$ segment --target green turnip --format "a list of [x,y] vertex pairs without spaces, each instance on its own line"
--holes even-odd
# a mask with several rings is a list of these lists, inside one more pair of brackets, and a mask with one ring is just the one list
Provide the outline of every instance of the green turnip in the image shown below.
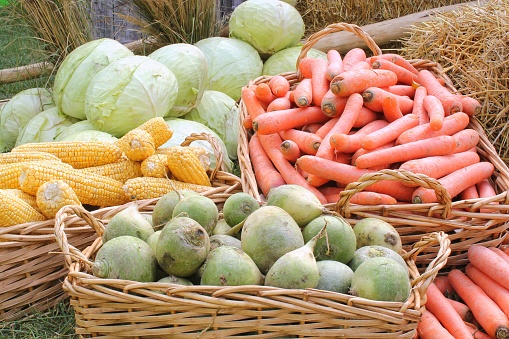
[[398,232],[392,225],[385,221],[373,217],[369,217],[361,220],[355,224],[354,228],[353,228],[356,235],[357,243],[357,248],[370,245],[377,245],[389,248],[401,254],[402,249],[402,243]]
[[199,195],[199,193],[192,190],[183,189],[179,190],[175,190],[165,194],[158,200],[154,206],[152,214],[152,223],[155,230],[161,229],[172,217],[173,211],[176,204],[182,199],[186,197],[195,195]]
[[172,216],[174,218],[181,215],[188,217],[198,222],[206,231],[210,235],[211,235],[219,219],[219,212],[217,207],[213,200],[203,195],[197,195],[195,196],[190,196],[182,199],[175,205]]
[[102,238],[104,243],[105,243],[114,238],[119,236],[128,235],[134,236],[146,241],[148,237],[154,233],[154,230],[150,222],[139,212],[138,206],[134,203],[116,214],[112,217],[106,226]]
[[317,262],[320,277],[318,283],[316,287],[318,289],[331,291],[345,294],[349,291],[351,283],[352,278],[354,273],[352,269],[347,265],[338,261],[332,260],[323,260]]
[[244,220],[247,216],[260,207],[259,203],[255,198],[248,194],[243,192],[238,192],[228,197],[224,203],[223,210],[223,217],[227,224],[232,227],[238,224]]
[[405,261],[400,254],[389,248],[383,246],[375,245],[368,246],[364,246],[356,250],[353,256],[348,265],[354,272],[360,264],[367,260],[371,258],[378,257],[387,257],[392,259],[398,262],[403,267],[408,271],[408,267]]

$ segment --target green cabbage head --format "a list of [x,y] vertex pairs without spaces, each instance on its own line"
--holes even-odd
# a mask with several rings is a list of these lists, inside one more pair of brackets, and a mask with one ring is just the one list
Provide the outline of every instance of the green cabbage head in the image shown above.
[[[297,72],[297,60],[303,47],[299,46],[294,47],[286,48],[274,54],[265,60],[262,72],[263,75],[274,75],[287,72]],[[326,53],[323,52],[317,49],[312,48],[307,52],[306,56],[314,58],[321,58],[326,59]]]
[[114,61],[127,56],[132,56],[133,54],[127,47],[115,40],[106,38],[91,41],[80,46],[73,50],[62,62],[56,74],[53,87],[53,91],[55,103],[60,111],[68,115],[82,120],[86,118],[85,113],[85,97],[87,88],[92,78],[96,74],[102,69]]
[[159,48],[147,56],[165,65],[173,72],[177,79],[178,87],[178,92],[175,104],[166,117],[178,117],[185,114],[198,105],[203,95],[205,89],[208,72],[207,60],[203,52],[194,45],[185,43],[175,43]]
[[235,8],[231,14],[228,25],[230,37],[242,40],[253,46],[263,57],[267,57],[281,50],[298,44],[305,33],[305,26],[302,17],[297,9],[290,4],[279,0],[249,0],[242,3]]
[[120,137],[145,122],[155,117],[165,117],[173,106],[176,100],[178,89],[177,79],[169,69],[161,63],[145,56],[130,56],[118,60],[110,64],[97,73],[92,79],[88,87],[85,100],[86,116],[95,129],[106,132],[116,137]]

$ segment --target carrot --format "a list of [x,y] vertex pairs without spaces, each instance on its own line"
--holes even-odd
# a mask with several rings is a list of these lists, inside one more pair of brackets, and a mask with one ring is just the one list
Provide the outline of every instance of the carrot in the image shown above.
[[[329,132],[322,139],[322,141],[317,151],[316,156],[322,157],[328,159],[334,159],[335,151],[330,142],[330,138],[333,133],[349,133],[352,128],[354,123],[357,118],[359,110],[362,106],[363,101],[361,94],[355,93],[348,97],[345,107],[343,112]],[[307,179],[308,183],[313,186],[316,187],[321,185],[328,181],[316,175],[310,174]]]
[[499,248],[495,247],[489,247],[489,249],[498,255],[508,263],[509,263],[509,255],[507,254]]
[[307,124],[327,121],[329,118],[323,114],[320,107],[310,106],[311,107],[295,108],[291,108],[291,109],[267,112],[253,119],[253,129],[260,134],[267,134],[278,133],[287,129],[301,127]]
[[432,129],[430,123],[424,123],[414,127],[402,133],[397,139],[397,144],[402,144],[410,142],[424,139],[441,135],[453,135],[465,129],[469,123],[470,119],[468,115],[462,112],[459,112],[448,116],[444,118],[443,123],[441,129],[436,131]]
[[428,287],[426,294],[427,299],[425,304],[427,311],[428,309],[455,338],[471,338],[471,334],[470,332],[464,323],[464,321],[447,299],[435,285],[432,282]]
[[332,134],[330,138],[330,142],[333,148],[337,151],[347,153],[352,153],[358,150],[361,146],[362,141],[363,137],[388,125],[388,122],[384,120],[374,120],[358,130],[353,134],[336,133]]
[[336,124],[339,119],[339,117],[334,117],[336,118],[332,118],[324,123],[315,133],[316,134],[323,139],[331,130],[335,124]]
[[398,82],[404,84],[408,85],[412,85],[413,83],[418,81],[418,76],[412,72],[403,67],[396,64],[394,62],[382,59],[379,59],[374,61],[371,65],[373,69],[382,69],[389,70],[393,72],[397,75]]
[[419,121],[418,117],[412,114],[408,114],[398,119],[394,120],[390,122],[385,126],[370,133],[363,137],[361,145],[363,149],[372,150],[389,142],[396,140],[401,133],[409,129],[418,125]]
[[[310,124],[304,125],[301,130],[307,132],[311,133],[316,134],[319,128],[323,126],[323,123],[312,123]],[[319,137],[318,134],[317,136]]]
[[296,129],[290,129],[279,132],[280,136],[283,140],[291,140],[296,143],[301,151],[307,154],[316,154],[317,150],[319,147],[322,140],[320,137],[315,134]]
[[316,60],[316,58],[309,57],[305,57],[300,60],[300,61],[298,65],[298,70],[303,78],[311,78],[312,76],[312,67],[313,65]]
[[302,155],[301,151],[298,145],[294,141],[290,140],[283,140],[281,144],[280,145],[280,150],[283,155],[284,158],[290,162],[293,163]]
[[403,117],[403,115],[399,106],[398,102],[394,96],[387,96],[382,99],[382,108],[383,114],[387,120],[387,121],[392,122],[399,119],[399,118]]
[[401,84],[395,84],[397,85],[389,86],[382,89],[386,90],[391,93],[402,96],[408,96],[408,97],[413,99],[415,95],[416,88],[413,86]]
[[266,197],[271,188],[277,187],[285,184],[286,183],[281,175],[274,166],[261,145],[258,134],[254,133],[250,139],[248,145],[249,153],[256,181],[262,192]]
[[360,128],[373,121],[377,120],[381,120],[384,118],[378,113],[373,111],[368,108],[363,106],[359,111],[358,116],[353,126],[355,128]]
[[428,123],[429,121],[429,117],[427,113],[423,107],[423,100],[426,95],[427,97],[427,92],[426,88],[422,86],[418,86],[415,90],[415,93],[413,99],[413,106],[412,113],[418,116],[420,121],[420,124]]
[[245,106],[246,111],[253,121],[257,117],[266,112],[260,101],[256,96],[255,92],[251,88],[247,87],[243,87],[241,91],[241,98]]
[[359,156],[356,161],[356,166],[362,168],[366,168],[384,164],[391,164],[431,156],[451,154],[455,150],[456,142],[452,136],[438,136],[428,139],[415,141],[385,149],[378,150]]
[[[495,189],[491,183],[488,179],[487,179],[477,183],[476,187],[478,191],[480,199],[481,198],[491,198],[497,195]],[[493,212],[493,210],[488,208],[481,208],[480,211],[482,213],[488,213]],[[495,201],[494,202],[490,202],[490,204],[494,204],[497,205],[500,203]]]
[[351,66],[349,70],[352,71],[360,69],[367,69],[365,70],[371,69],[371,65],[365,61],[359,61],[357,62]]
[[[491,176],[494,171],[494,166],[489,162],[478,162],[460,169],[456,170],[445,176],[437,179],[449,194],[451,198],[457,196],[460,192],[473,185]],[[420,187],[414,191],[412,201],[415,203],[427,203],[436,202],[437,198],[434,190]]]
[[452,114],[463,110],[462,109],[461,100],[456,96],[447,90],[447,88],[440,83],[434,75],[429,70],[424,69],[419,71],[418,77],[418,81],[420,85],[426,87],[428,94],[437,97],[441,101],[446,115]]
[[392,56],[391,61],[395,64],[404,68],[416,75],[418,75],[418,71],[408,60],[401,56],[397,54],[392,54]]
[[[507,338],[509,335],[509,321],[507,317],[500,308],[484,291],[484,290],[475,283],[464,273],[458,269],[454,269],[449,272],[449,279],[453,287],[459,296],[470,308],[475,318],[489,335],[494,338]],[[481,247],[480,245],[470,247]],[[487,248],[486,250],[492,253]]]
[[[373,150],[369,150],[362,148],[360,148],[356,151],[354,153],[351,158],[351,162],[350,163],[355,166],[356,166],[356,161],[359,156],[373,152],[384,149],[391,148],[395,146],[395,143],[392,141],[379,147]],[[381,164],[383,165],[378,165],[371,167],[369,168],[378,170],[382,168],[387,168],[389,164]]]
[[465,96],[461,96],[460,99],[462,106],[462,111],[469,115],[469,116],[473,116],[476,115],[481,112],[482,108],[482,106],[480,102],[476,99],[471,97]]
[[288,109],[292,108],[292,102],[289,98],[289,94],[288,96],[278,97],[275,98],[267,107],[267,112],[282,110]]
[[282,141],[278,133],[267,135],[258,135],[262,146],[268,156],[287,184],[297,184],[311,191],[319,199],[322,204],[326,203],[325,197],[314,187],[308,184],[305,178],[301,176],[290,162],[284,158],[279,148]]
[[284,76],[280,75],[274,75],[274,76],[270,78],[268,84],[274,96],[278,97],[284,97],[290,89],[290,82]]
[[343,60],[343,71],[349,71],[352,66],[353,65],[359,61],[366,61],[367,56],[364,50],[356,47],[351,49],[344,55]]
[[452,135],[456,143],[456,147],[454,153],[464,152],[469,150],[476,146],[480,139],[479,133],[472,129],[468,128],[460,131]]
[[491,339],[491,337],[480,329],[475,325],[474,324],[469,322],[465,322],[469,329],[470,329],[472,336],[472,338],[477,339]]
[[479,197],[478,191],[477,190],[476,185],[473,185],[468,187],[459,193],[459,199],[462,200],[478,199]]
[[252,120],[251,116],[248,115],[243,118],[242,123],[243,126],[246,130],[251,129],[252,129]]
[[426,95],[423,100],[423,107],[428,114],[430,122],[430,126],[431,130],[435,131],[439,131],[442,127],[445,116],[445,112],[441,102],[438,98],[432,95]]
[[329,80],[327,79],[326,72],[328,64],[327,60],[325,59],[318,58],[312,66],[312,71],[311,69],[312,75],[311,79],[312,87],[312,103],[317,106],[321,105],[322,98],[329,89]]
[[370,87],[363,91],[362,96],[364,101],[364,105],[368,108],[376,112],[383,112],[383,108],[382,103],[383,99],[387,96],[391,96],[395,97],[398,102],[400,110],[404,114],[411,113],[413,106],[413,100],[408,97],[396,95],[389,92],[381,88],[377,87]]
[[264,82],[257,85],[255,92],[256,97],[262,102],[266,104],[267,105],[269,104],[276,98],[268,84]]
[[326,76],[329,81],[330,81],[336,76],[343,72],[343,62],[342,58],[340,54],[337,50],[333,49],[331,49],[327,52],[326,56],[328,63],[328,65],[326,71]]
[[473,320],[473,316],[471,311],[469,307],[464,303],[453,299],[447,298],[446,297],[447,300],[452,306],[461,318],[463,321],[470,322]]
[[346,105],[347,97],[340,97],[328,90],[322,98],[321,104],[321,108],[324,114],[332,118],[337,117],[341,115]]
[[361,93],[365,90],[371,87],[385,87],[395,85],[397,82],[397,77],[395,73],[391,71],[379,69],[380,70],[368,69],[357,69],[355,70],[345,71],[330,81],[330,90],[335,94],[339,96],[346,97],[354,93]]
[[470,263],[503,286],[509,286],[509,264],[503,259],[495,253],[483,246],[479,245],[474,245],[469,248],[467,253],[468,257]]
[[299,107],[304,107],[309,106],[312,104],[313,96],[312,87],[312,83],[311,78],[304,78],[295,88],[293,92],[294,92],[294,100],[295,104]]
[[[352,195],[350,199],[350,203],[364,205],[391,205],[397,203],[396,199],[389,195],[381,193],[366,191],[360,191]],[[318,188],[326,197],[329,203],[334,203],[338,201],[340,197],[340,193],[345,189],[342,187],[322,186]]]
[[410,160],[405,162],[400,165],[399,169],[407,170],[413,173],[419,173],[427,175],[429,177],[437,179],[445,176],[456,170],[458,170],[472,164],[480,162],[480,156],[475,152],[462,152],[460,153],[454,153],[449,155],[426,157]]
[[423,313],[419,322],[417,325],[417,332],[419,336],[419,339],[454,339],[454,338],[431,312],[426,309]]
[[434,281],[433,281],[436,287],[447,297],[451,297],[454,293],[454,291],[448,280],[447,275],[439,275],[435,277]]

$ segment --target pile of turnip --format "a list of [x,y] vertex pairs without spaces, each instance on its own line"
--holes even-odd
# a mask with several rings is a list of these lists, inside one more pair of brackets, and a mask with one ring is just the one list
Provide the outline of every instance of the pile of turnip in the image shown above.
[[175,190],[162,197],[154,206],[152,214],[141,213],[135,203],[118,213],[107,223],[102,239],[103,244],[96,254],[92,272],[96,277],[131,280],[141,282],[163,282],[186,285],[196,284],[218,286],[263,285],[289,289],[313,288],[347,294],[380,301],[406,301],[411,289],[407,264],[401,256],[402,246],[400,237],[395,228],[387,222],[374,218],[365,218],[353,226],[335,213],[325,208],[313,194],[301,186],[288,184],[272,189],[265,203],[261,205],[251,196],[246,193],[235,193],[225,201],[220,211],[210,198],[189,190]]

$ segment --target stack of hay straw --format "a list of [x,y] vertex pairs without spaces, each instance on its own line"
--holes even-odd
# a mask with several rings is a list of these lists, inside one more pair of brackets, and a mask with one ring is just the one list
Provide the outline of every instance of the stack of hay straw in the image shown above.
[[414,25],[409,36],[402,39],[402,46],[399,53],[409,58],[433,60],[441,64],[444,70],[451,79],[456,89],[462,94],[474,97],[483,104],[483,110],[476,117],[484,129],[489,139],[497,150],[502,160],[509,164],[509,26],[509,2],[505,0],[491,0],[480,6],[462,6],[456,11],[436,14],[432,20]]

